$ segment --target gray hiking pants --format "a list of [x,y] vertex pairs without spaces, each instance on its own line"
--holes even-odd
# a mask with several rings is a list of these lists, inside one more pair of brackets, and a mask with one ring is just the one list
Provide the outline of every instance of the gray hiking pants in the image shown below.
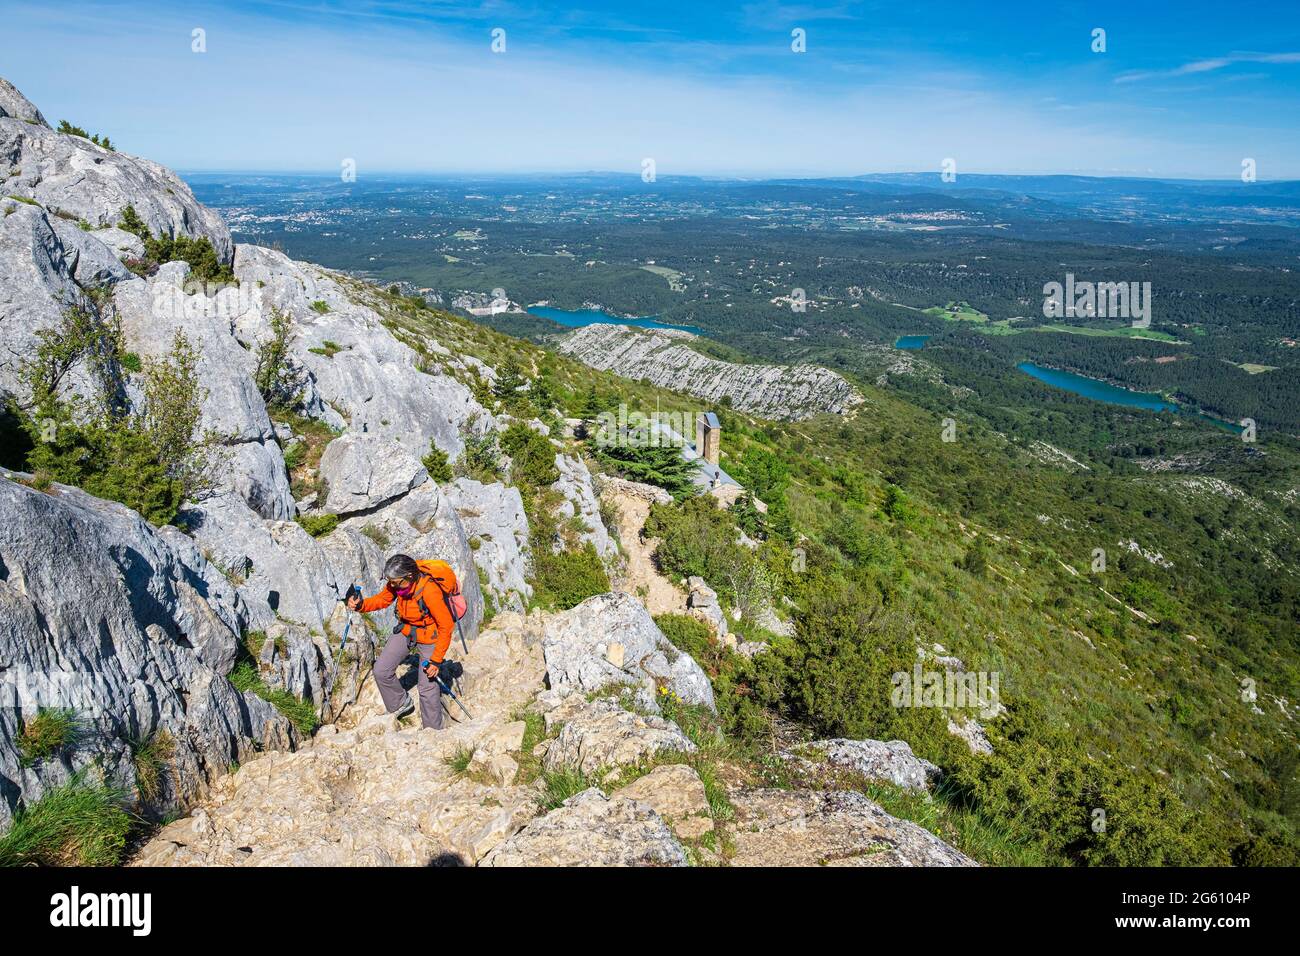
[[[397,668],[408,655],[408,638],[400,633],[395,633],[390,638],[375,663],[374,674],[384,705],[389,713],[397,712],[406,702],[408,695],[397,676]],[[415,644],[422,665],[418,668],[417,682],[422,726],[426,728],[442,729],[443,721],[440,687],[436,681],[428,680],[422,664],[432,655],[433,645]]]

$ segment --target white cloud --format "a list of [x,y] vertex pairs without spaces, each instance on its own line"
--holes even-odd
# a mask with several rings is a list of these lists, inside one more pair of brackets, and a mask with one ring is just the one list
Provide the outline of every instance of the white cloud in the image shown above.
[[1131,71],[1117,76],[1115,82],[1126,83],[1156,78],[1176,77],[1217,71],[1239,63],[1287,64],[1300,62],[1300,52],[1287,52],[1266,54],[1244,53],[1193,61],[1169,70],[1139,71]]

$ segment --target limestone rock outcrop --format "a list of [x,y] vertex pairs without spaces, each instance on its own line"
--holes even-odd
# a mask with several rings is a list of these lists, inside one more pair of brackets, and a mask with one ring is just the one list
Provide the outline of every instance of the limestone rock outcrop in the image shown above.
[[896,819],[862,794],[851,791],[824,791],[755,789],[734,791],[728,795],[735,810],[735,818],[726,825],[736,848],[730,864],[734,866],[973,866],[978,864],[913,822]]
[[[131,745],[166,733],[173,743],[172,768],[153,802],[156,811],[187,804],[200,796],[212,779],[261,748],[291,747],[298,737],[289,722],[264,700],[236,690],[226,678],[235,664],[247,612],[236,592],[186,537],[173,528],[154,529],[130,509],[57,484],[42,493],[25,485],[14,472],[0,479],[0,714],[0,824],[5,824],[19,802],[29,803],[84,770],[129,789],[137,783]],[[18,741],[25,725],[42,710],[73,709],[78,728],[70,744],[41,760],[25,760]]]
[[610,799],[593,787],[570,798],[558,808],[532,822],[493,850],[484,861],[485,866],[684,866],[688,862],[685,851],[663,819],[645,803],[616,796]]
[[915,756],[907,742],[897,740],[886,742],[868,739],[858,740],[836,738],[812,742],[806,749],[824,758],[827,763],[849,769],[869,779],[887,782],[906,789],[927,790],[941,775],[940,768],[926,760]]
[[686,392],[713,403],[729,397],[733,408],[772,419],[801,420],[819,413],[843,414],[862,402],[862,396],[844,377],[816,365],[781,366],[731,363],[714,359],[688,347],[692,333],[674,330],[645,330],[613,324],[592,324],[563,335],[558,349],[592,367],[637,380],[644,378],[659,386]]
[[657,685],[665,686],[686,702],[715,709],[711,682],[697,663],[667,640],[644,607],[634,597],[619,592],[592,597],[557,617],[543,644],[550,686],[564,693],[590,693],[621,684],[653,688]]
[[534,591],[528,581],[529,569],[528,553],[530,533],[521,495],[518,489],[497,482],[486,484],[467,478],[458,478],[443,489],[468,535],[476,566],[485,574],[487,587],[498,609],[523,611]]

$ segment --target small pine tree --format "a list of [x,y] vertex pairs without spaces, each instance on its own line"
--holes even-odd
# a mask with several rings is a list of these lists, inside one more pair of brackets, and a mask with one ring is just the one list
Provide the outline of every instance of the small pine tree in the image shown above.
[[688,460],[683,457],[681,449],[672,445],[643,443],[632,439],[627,435],[621,435],[619,441],[607,445],[595,444],[595,453],[598,459],[615,470],[624,478],[661,487],[678,499],[686,498],[695,490],[693,478],[699,466],[699,459]]
[[423,457],[422,461],[431,481],[440,484],[451,481],[453,477],[452,469],[446,452],[439,448],[432,439],[429,452]]

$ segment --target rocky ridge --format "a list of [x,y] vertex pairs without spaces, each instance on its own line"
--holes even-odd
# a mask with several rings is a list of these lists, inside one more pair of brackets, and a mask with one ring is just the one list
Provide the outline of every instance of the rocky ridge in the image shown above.
[[691,394],[715,404],[727,397],[735,409],[764,417],[782,420],[801,420],[819,413],[844,414],[863,401],[861,394],[841,375],[816,365],[781,366],[731,363],[707,357],[685,345],[694,334],[675,330],[646,330],[611,324],[592,324],[563,335],[557,349],[599,370],[614,371],[629,379],[647,379],[655,385]]

